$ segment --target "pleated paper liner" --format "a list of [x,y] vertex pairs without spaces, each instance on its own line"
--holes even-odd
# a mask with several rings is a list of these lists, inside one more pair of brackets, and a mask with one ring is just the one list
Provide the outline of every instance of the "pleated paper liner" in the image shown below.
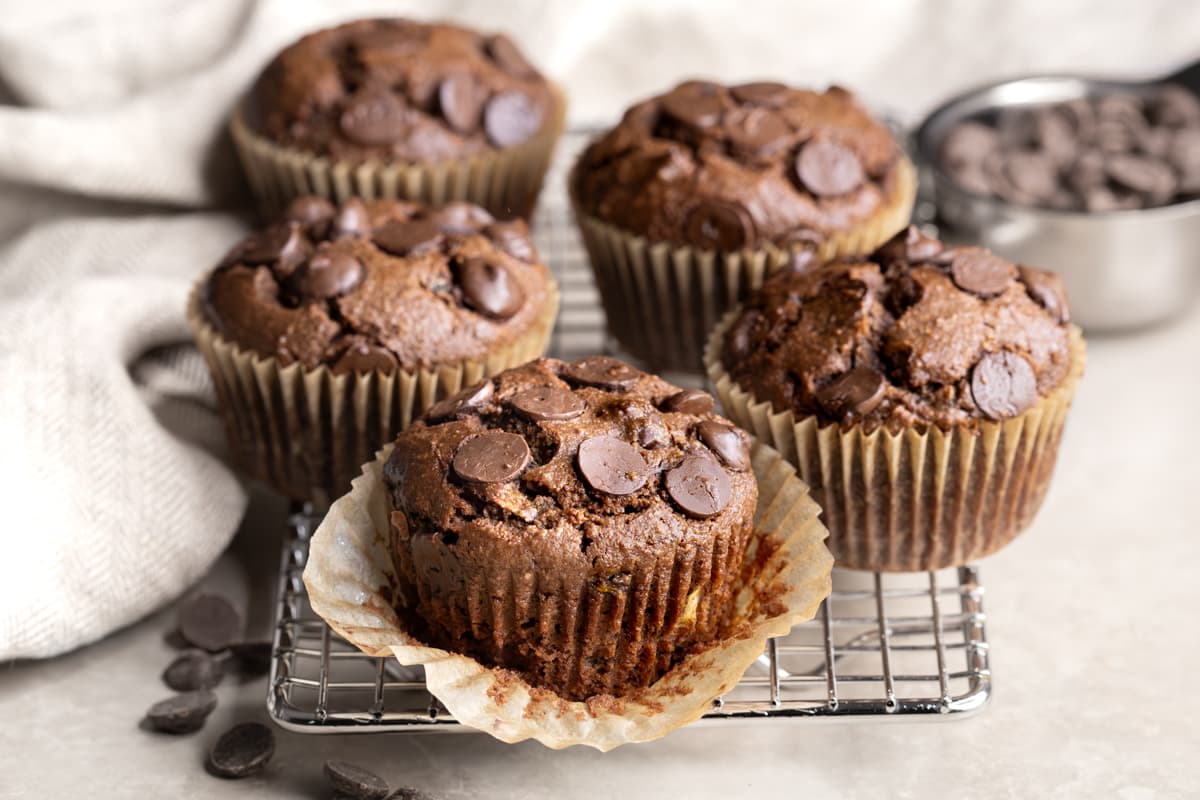
[[[788,263],[793,252],[768,244],[756,249],[725,252],[705,250],[663,242],[655,243],[585,214],[573,196],[575,212],[607,318],[608,331],[622,349],[651,371],[673,370],[702,373],[705,338],[724,313],[741,303],[750,291],[761,286],[767,277]],[[822,262],[841,256],[871,252],[909,224],[916,190],[916,171],[907,159],[899,161],[884,207],[849,230],[833,233],[819,245],[816,256]]]
[[720,358],[726,331],[740,313],[734,310],[714,329],[706,350],[706,369],[729,418],[773,447],[798,469],[822,509],[838,567],[878,571],[924,571],[965,564],[1001,549],[1030,524],[1040,506],[1050,482],[1066,418],[1087,359],[1081,331],[1072,325],[1069,332],[1070,368],[1062,383],[1024,413],[1002,422],[981,421],[976,431],[960,426],[944,431],[932,425],[926,432],[911,429],[895,434],[879,429],[867,434],[860,426],[819,425],[816,416],[796,417],[791,411],[775,412],[770,403],[756,400],[730,377]]
[[274,357],[265,358],[221,336],[207,319],[202,307],[203,280],[194,287],[188,300],[187,318],[213,378],[219,409],[233,453],[244,471],[292,499],[326,503],[346,492],[364,463],[435,402],[489,376],[543,355],[552,331],[559,300],[557,288],[550,282],[543,309],[524,333],[506,345],[494,349],[483,359],[452,362],[422,369],[336,375],[325,365],[310,370],[297,363],[284,366]]
[[230,132],[252,190],[266,219],[277,217],[294,196],[314,194],[339,203],[354,195],[364,199],[407,199],[437,206],[460,200],[475,202],[500,218],[530,218],[557,141],[563,129],[566,106],[565,96],[556,87],[553,91],[553,105],[543,129],[519,145],[469,157],[430,164],[379,161],[349,162],[312,154],[298,149],[282,146],[255,132],[247,123],[239,106],[231,117]]
[[755,445],[752,464],[760,489],[754,531],[745,557],[749,567],[740,574],[728,637],[686,658],[649,687],[620,698],[602,695],[578,703],[531,685],[509,670],[487,668],[473,659],[428,646],[417,640],[389,600],[397,593],[389,545],[389,504],[381,470],[390,448],[365,467],[349,494],[336,501],[313,537],[304,578],[313,610],[341,635],[370,656],[395,657],[403,665],[423,665],[427,688],[461,722],[509,743],[532,738],[554,749],[581,744],[607,751],[621,744],[654,740],[704,715],[715,697],[730,690],[762,652],[767,638],[785,634],[796,624],[811,619],[830,590],[833,560],[824,543],[826,532],[818,520],[819,509],[790,465],[768,446]]

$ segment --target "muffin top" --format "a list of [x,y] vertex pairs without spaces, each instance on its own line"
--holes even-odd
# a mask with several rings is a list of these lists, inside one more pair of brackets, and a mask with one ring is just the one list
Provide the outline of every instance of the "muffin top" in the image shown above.
[[251,91],[246,109],[249,125],[276,143],[341,160],[356,161],[369,159],[429,163],[455,159],[520,144],[539,131],[552,116],[554,99],[548,83],[503,33],[489,36],[449,24],[428,24],[400,19],[360,20],[310,34],[283,50],[264,70]]
[[383,473],[395,508],[404,513],[411,534],[441,535],[443,544],[469,546],[475,536],[524,543],[540,569],[609,574],[670,548],[711,540],[720,529],[752,520],[757,500],[757,483],[751,468],[748,436],[714,412],[713,397],[699,390],[684,390],[609,357],[593,356],[570,363],[544,358],[504,372],[431,408],[425,418],[400,434]]
[[724,251],[752,248],[768,242],[783,246],[821,242],[832,232],[848,229],[885,205],[902,151],[890,133],[860,106],[851,93],[835,86],[820,94],[765,81],[728,87],[706,81],[690,81],[630,108],[618,125],[591,144],[579,160],[572,178],[576,201],[586,213],[648,239]]
[[882,426],[893,433],[908,427],[976,425],[980,419],[1001,420],[1018,415],[1060,384],[1069,371],[1069,310],[1064,286],[1057,274],[1013,264],[979,247],[948,247],[910,227],[867,258],[838,261],[803,272],[783,272],[772,277],[751,298],[726,335],[722,357],[734,380],[757,399],[771,402],[776,411],[790,409],[798,415],[816,415],[823,423],[861,424],[869,431]]
[[209,276],[204,297],[206,315],[222,335],[264,357],[276,357],[285,365],[298,362],[307,368],[328,364],[335,373],[407,370],[480,357],[523,334],[543,312],[553,284],[548,269],[539,261],[524,221],[497,222],[483,209],[470,203],[453,203],[435,210],[412,202],[348,200],[338,208],[320,197],[298,197],[289,205],[283,221],[252,234],[235,246]]

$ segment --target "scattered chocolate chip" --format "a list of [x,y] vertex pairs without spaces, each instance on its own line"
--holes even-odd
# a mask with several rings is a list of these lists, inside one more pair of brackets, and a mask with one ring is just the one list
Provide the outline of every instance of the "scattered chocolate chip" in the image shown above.
[[217,698],[214,693],[206,689],[181,693],[153,704],[146,713],[146,720],[153,729],[160,732],[176,734],[191,733],[202,728],[206,719],[217,706]]
[[223,650],[239,637],[242,623],[240,615],[226,599],[220,596],[211,594],[200,594],[185,600],[179,611],[179,630],[184,639],[196,647],[212,652]]
[[414,220],[390,222],[372,231],[371,236],[373,242],[384,251],[397,256],[414,255],[430,251],[438,247],[443,239],[441,230],[434,220],[428,219],[418,219]]
[[753,241],[755,234],[754,224],[750,216],[743,207],[733,202],[704,199],[690,212],[685,231],[689,242],[700,248],[724,252],[737,250]]
[[486,316],[497,319],[508,319],[515,315],[523,306],[525,299],[524,292],[507,267],[500,263],[482,258],[472,257],[454,261],[457,280],[462,288],[464,300],[467,306]]
[[234,779],[243,778],[261,771],[273,755],[275,746],[275,739],[271,730],[261,723],[242,723],[225,732],[217,741],[209,755],[206,765],[210,772],[219,777]]
[[744,471],[750,468],[751,462],[748,436],[741,430],[720,422],[708,420],[698,423],[696,430],[701,440],[719,459],[727,467],[736,471]]
[[1003,259],[981,248],[973,247],[965,247],[957,250],[950,265],[951,278],[960,289],[985,297],[1000,295],[1007,287],[1009,282],[1014,276],[1013,266]]
[[492,381],[488,380],[464,389],[453,395],[434,404],[427,412],[425,417],[428,422],[436,422],[454,418],[464,413],[475,413],[479,407],[491,400],[495,393],[495,388]]
[[971,393],[976,405],[985,416],[993,420],[1000,420],[1016,416],[1035,404],[1037,397],[1036,376],[1028,360],[1018,354],[1004,351],[984,355],[974,367],[971,376]]
[[720,120],[724,107],[715,85],[702,82],[692,82],[681,85],[661,99],[661,107],[666,114],[678,122],[690,127],[700,129],[716,125]]
[[462,479],[477,483],[502,483],[512,480],[522,473],[531,458],[530,450],[524,438],[516,434],[495,430],[490,430],[469,436],[460,443],[452,459],[452,465],[455,472]]
[[266,264],[294,260],[306,251],[308,244],[304,237],[300,225],[292,221],[273,225],[248,239],[241,248],[240,260],[248,264]]
[[269,673],[273,657],[272,643],[268,641],[249,641],[236,643],[230,646],[230,653],[238,668],[244,675],[253,676],[259,676]]
[[323,244],[316,253],[294,270],[287,280],[287,286],[290,291],[302,298],[313,300],[323,300],[347,294],[359,285],[365,276],[365,269],[359,260],[351,253]]
[[449,234],[472,234],[495,221],[491,214],[481,207],[470,202],[456,201],[443,206],[429,215],[428,219],[434,222],[442,232]]
[[366,374],[376,372],[392,374],[398,367],[398,362],[393,353],[385,348],[367,341],[356,341],[349,346],[332,365],[332,371],[337,375],[355,373]]
[[330,221],[336,212],[335,207],[325,198],[312,195],[305,195],[294,198],[288,205],[285,211],[284,218],[289,221],[296,222],[305,226],[321,226]]
[[528,225],[522,219],[515,219],[510,221],[493,223],[484,228],[484,233],[502,250],[512,257],[529,264],[537,263],[536,253],[529,232]]
[[638,443],[641,447],[652,450],[667,446],[671,441],[670,433],[660,421],[650,419],[638,429],[637,436]]
[[176,657],[162,673],[162,680],[170,688],[178,692],[189,692],[204,689],[211,689],[219,684],[225,674],[222,662],[201,650],[190,650]]
[[353,142],[366,146],[381,146],[393,143],[404,135],[406,128],[406,107],[403,101],[391,91],[373,87],[359,92],[350,98],[339,119],[339,126],[343,134]]
[[512,406],[525,416],[536,421],[550,420],[555,421],[570,420],[582,415],[587,407],[583,399],[570,390],[552,386],[537,386],[514,394],[509,400]]
[[731,485],[728,475],[710,455],[693,455],[685,458],[683,462],[666,473],[665,484],[668,495],[678,508],[686,514],[696,518],[708,518],[720,513],[727,505],[731,496]]
[[542,111],[532,98],[523,92],[517,91],[507,91],[494,95],[487,103],[484,113],[484,129],[490,141],[498,147],[511,147],[526,141],[542,127]]
[[886,394],[887,380],[879,371],[866,367],[856,367],[842,374],[816,392],[815,397],[818,404],[830,415],[839,418],[843,418],[852,413],[862,416],[868,414],[880,405]]
[[738,153],[754,157],[762,157],[767,156],[787,145],[791,134],[791,129],[780,114],[765,108],[740,108],[726,113],[723,122],[723,127],[733,149]]
[[769,107],[778,107],[785,104],[789,94],[789,88],[782,83],[766,81],[762,82],[752,82],[731,87],[730,91],[734,98],[743,103]]
[[702,390],[692,389],[687,389],[672,395],[662,402],[660,407],[663,411],[699,415],[713,412],[715,407],[714,399],[709,393]]
[[596,436],[585,440],[580,444],[577,455],[577,462],[583,478],[593,490],[612,496],[624,496],[632,494],[644,486],[649,476],[649,468],[641,454],[628,442],[609,436]]
[[537,74],[536,70],[525,58],[513,41],[507,36],[503,34],[498,34],[489,39],[486,45],[486,51],[501,69],[512,76],[520,78],[531,77]]
[[1065,285],[1061,277],[1051,272],[1023,265],[1018,267],[1019,276],[1030,297],[1049,312],[1058,323],[1070,322],[1070,314]]
[[370,218],[366,207],[361,199],[355,197],[347,199],[340,207],[333,222],[333,233],[335,237],[367,235],[371,232]]
[[589,356],[577,360],[568,365],[564,371],[564,377],[575,382],[612,391],[626,390],[632,387],[643,374],[629,365],[617,359],[607,356]]
[[443,80],[438,88],[438,103],[442,115],[454,130],[468,135],[479,128],[480,116],[485,98],[483,88],[468,74],[454,74]]
[[361,800],[386,800],[390,791],[386,781],[374,773],[356,764],[335,760],[327,760],[324,765],[324,773],[337,793],[348,798],[357,798]]
[[795,161],[795,172],[801,184],[812,193],[821,197],[842,195],[855,189],[865,180],[865,174],[857,155],[847,147],[830,139],[819,138],[808,141],[800,150]]

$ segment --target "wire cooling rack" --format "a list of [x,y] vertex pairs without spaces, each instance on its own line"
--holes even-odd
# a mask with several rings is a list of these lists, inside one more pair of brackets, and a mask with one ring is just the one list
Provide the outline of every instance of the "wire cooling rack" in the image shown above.
[[[698,724],[741,719],[904,717],[953,718],[984,707],[992,693],[981,584],[975,566],[927,573],[883,574],[834,570],[834,590],[811,622],[797,626],[789,635],[769,641],[763,655],[730,693],[713,701],[712,709]],[[311,733],[406,731],[466,731],[426,689],[420,667],[405,668],[390,660],[368,657],[338,636],[311,610],[301,577],[307,559],[309,539],[321,519],[306,507],[290,514],[281,558],[268,709],[275,721],[286,728]],[[588,135],[578,131],[564,137],[532,225],[539,252],[555,272],[561,290],[561,311],[549,352],[566,360],[605,349],[604,318],[563,189],[568,167]],[[699,377],[672,376],[672,380],[700,385]]]

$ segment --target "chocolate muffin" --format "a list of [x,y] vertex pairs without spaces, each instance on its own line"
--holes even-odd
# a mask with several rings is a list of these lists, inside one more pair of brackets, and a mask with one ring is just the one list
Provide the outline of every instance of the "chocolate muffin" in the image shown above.
[[658,368],[699,369],[702,343],[716,320],[772,272],[785,268],[797,269],[838,256],[874,250],[908,222],[915,193],[914,169],[887,128],[872,118],[848,91],[835,87],[819,93],[766,82],[729,86],[692,80],[630,108],[617,126],[593,142],[580,157],[570,178],[571,191],[608,316],[610,332],[629,353]]
[[261,73],[234,120],[233,133],[255,190],[272,206],[306,192],[342,199],[353,194],[368,197],[401,197],[439,204],[455,199],[473,200],[503,218],[530,216],[565,109],[562,97],[504,34],[485,35],[455,25],[422,23],[401,19],[374,19],[353,22],[307,35],[278,54]]
[[622,695],[649,685],[689,653],[717,639],[729,618],[736,583],[753,526],[758,484],[750,467],[749,437],[714,413],[713,397],[702,391],[684,390],[611,358],[594,356],[570,364],[547,358],[507,371],[431,408],[426,417],[398,436],[383,471],[392,506],[393,551],[401,604],[422,641],[518,673],[532,684],[574,701],[605,694]]
[[539,261],[523,221],[497,222],[481,207],[460,202],[435,209],[409,202],[348,200],[339,206],[313,195],[293,200],[283,220],[240,241],[194,292],[188,313],[214,378],[233,449],[249,472],[294,498],[333,497],[345,490],[363,462],[432,403],[471,382],[542,353],[557,309],[557,290],[546,266]]
[[1052,472],[1065,415],[1084,364],[1084,346],[1078,329],[1071,325],[1064,283],[1054,273],[1010,263],[978,247],[948,247],[910,227],[868,258],[844,259],[805,272],[780,274],[767,281],[711,339],[706,361],[729,415],[792,459],[822,507],[840,565],[879,570],[932,569],[966,562],[996,550],[1029,524],[1041,503]]

